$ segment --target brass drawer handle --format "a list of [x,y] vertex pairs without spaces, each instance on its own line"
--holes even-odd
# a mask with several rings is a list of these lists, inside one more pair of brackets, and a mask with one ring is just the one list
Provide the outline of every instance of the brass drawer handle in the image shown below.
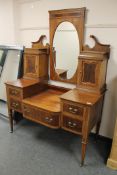
[[71,107],[69,107],[70,112],[73,108]]
[[13,91],[12,89],[11,94],[16,95],[18,94],[18,91],[14,90]]
[[78,112],[78,109],[76,108],[69,107],[69,111],[74,114]]
[[53,118],[45,117],[45,120],[48,122],[52,122],[53,120]]
[[73,123],[69,121],[68,124],[69,127],[73,128],[77,126],[77,125],[74,121]]
[[74,107],[73,111],[76,112],[79,110],[75,108]]
[[16,102],[13,102],[11,106],[15,108],[16,108],[20,105]]

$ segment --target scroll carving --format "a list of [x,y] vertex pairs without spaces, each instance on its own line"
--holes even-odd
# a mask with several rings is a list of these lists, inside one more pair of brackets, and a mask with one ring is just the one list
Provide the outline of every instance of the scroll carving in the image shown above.
[[99,42],[97,38],[93,35],[90,35],[90,39],[91,38],[94,40],[95,44],[96,45],[92,48],[91,48],[87,45],[86,44],[83,48],[84,51],[92,51],[105,52],[108,56],[109,59],[110,47],[110,45],[103,44]]
[[46,35],[41,35],[39,39],[35,42],[32,42],[32,48],[37,49],[48,49],[48,53],[49,51],[49,44],[47,42],[45,46],[44,44],[44,39],[46,39]]

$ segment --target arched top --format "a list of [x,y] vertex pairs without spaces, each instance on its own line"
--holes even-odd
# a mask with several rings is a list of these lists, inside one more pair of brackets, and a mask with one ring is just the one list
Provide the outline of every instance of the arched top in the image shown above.
[[[79,49],[81,52],[83,48],[84,34],[84,30],[85,12],[86,8],[84,7],[82,8],[71,9],[57,10],[49,11],[50,25],[50,77],[52,80],[66,82],[76,84],[77,78],[77,69],[76,71],[72,78],[64,80],[59,77],[56,73],[55,69],[54,69],[55,51],[53,49],[53,41],[55,33],[57,28],[62,22],[67,22],[65,21],[72,23],[75,28],[77,32],[77,35],[79,39]],[[55,49],[56,51],[56,48]]]

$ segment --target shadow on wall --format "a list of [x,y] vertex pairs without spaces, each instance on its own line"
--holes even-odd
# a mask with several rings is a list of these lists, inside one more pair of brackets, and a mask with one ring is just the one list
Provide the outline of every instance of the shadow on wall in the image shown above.
[[[107,79],[107,91],[105,96],[103,112],[102,117],[102,123],[100,131],[101,135],[105,135],[108,137],[113,138],[113,135],[115,124],[117,113],[117,63],[112,59],[114,58],[113,54],[113,50],[112,49],[109,62],[108,66]],[[104,131],[105,133],[102,132]],[[104,122],[104,126],[103,124]]]

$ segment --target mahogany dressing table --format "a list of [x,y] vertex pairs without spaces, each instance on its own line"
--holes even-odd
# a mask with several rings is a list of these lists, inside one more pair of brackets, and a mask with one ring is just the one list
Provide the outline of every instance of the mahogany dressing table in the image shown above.
[[[81,136],[82,138],[81,165],[85,164],[84,163],[85,154],[89,133],[96,124],[96,134],[98,134],[100,125],[103,103],[104,96],[106,89],[106,83],[105,85],[106,77],[107,63],[109,58],[110,46],[106,45],[100,44],[96,38],[92,34],[91,37],[95,42],[95,46],[92,48],[83,45],[84,31],[85,8],[80,8],[76,9],[72,9],[49,11],[50,19],[50,44],[43,45],[44,35],[40,37],[38,41],[32,43],[32,48],[25,48],[24,53],[24,73],[23,78],[19,79],[14,82],[7,82],[6,84],[8,105],[9,117],[11,132],[13,132],[13,112],[16,111],[22,113],[24,118],[28,119],[46,126],[55,129],[61,128],[65,130]],[[57,68],[58,61],[60,61],[60,56],[58,60],[58,57],[56,47],[54,47],[54,40],[58,26],[65,22],[65,21],[70,22],[75,29],[77,35],[79,46],[79,54],[77,51],[76,65],[76,69],[69,79],[68,69],[64,67]],[[58,70],[65,75],[60,76]],[[49,64],[50,66],[50,78],[49,75]],[[72,43],[68,43],[69,45]],[[66,33],[70,34],[69,32]]]

